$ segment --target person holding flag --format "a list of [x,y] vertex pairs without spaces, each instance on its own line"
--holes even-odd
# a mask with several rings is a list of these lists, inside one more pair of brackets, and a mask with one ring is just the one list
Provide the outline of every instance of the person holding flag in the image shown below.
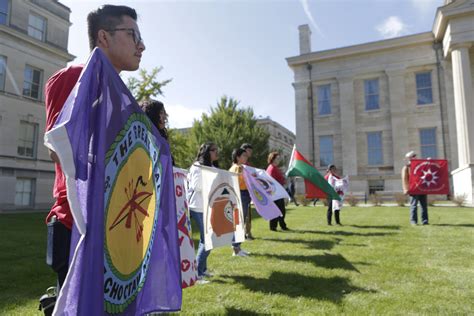
[[[279,159],[279,152],[271,152],[268,156],[267,160],[268,166],[266,170],[267,174],[271,176],[283,186],[285,186],[286,181],[285,177],[278,167]],[[289,229],[285,221],[286,210],[285,207],[285,199],[279,199],[274,201],[280,210],[283,215],[273,219],[269,222],[270,230],[275,231],[277,230],[277,225],[279,224],[281,229],[285,231]]]
[[[421,209],[421,217],[423,225],[429,225],[428,216],[427,194],[417,194],[415,195],[410,195],[410,223],[413,225],[417,225],[418,221],[417,208],[418,201],[420,203]],[[401,172],[403,190],[404,194],[409,195],[409,189],[411,160],[416,158],[416,154],[414,151],[410,151],[405,155],[405,159],[406,163]]]
[[[243,177],[243,167],[247,162],[248,158],[247,151],[242,148],[238,148],[233,150],[232,155],[232,159],[233,163],[229,170],[230,171],[238,174],[239,180],[240,194],[242,205],[243,215],[244,219],[247,218],[248,213],[251,200],[249,192],[247,186]],[[241,243],[235,243],[234,241],[232,245],[233,249],[233,256],[247,257],[249,253],[240,247]]]
[[178,232],[173,174],[169,144],[163,139],[142,110],[118,73],[122,70],[137,70],[144,47],[136,22],[136,11],[127,7],[106,5],[88,15],[91,46],[95,47],[58,115],[53,126],[45,135],[45,145],[56,154],[65,178],[67,197],[73,218],[70,246],[71,257],[67,274],[58,296],[53,313],[59,315],[144,315],[155,312],[170,312],[181,310],[182,297]]
[[[336,224],[341,226],[342,225],[340,221],[340,204],[338,200],[334,200],[334,202],[330,197],[326,200],[328,201],[327,220],[328,225],[331,225],[332,219],[332,213],[334,213],[334,216]],[[336,189],[336,181],[340,179],[342,179],[341,178],[337,172],[337,169],[335,165],[330,165],[325,176],[325,179],[327,179],[328,183],[334,188],[339,195],[343,194],[343,192]]]
[[[116,72],[127,71],[134,71],[138,69],[145,46],[141,38],[137,22],[137,14],[135,10],[126,6],[105,5],[89,13],[87,20],[90,47],[91,52],[95,47],[99,47],[112,64]],[[55,163],[55,179],[53,191],[55,202],[46,218],[48,226],[48,246],[47,261],[57,274],[58,280],[57,293],[63,285],[68,272],[71,234],[74,221],[68,199],[65,176],[57,154],[49,148],[50,157]],[[83,69],[84,65],[72,65],[57,72],[46,82],[45,89],[46,132],[52,129],[70,93],[76,84]]]
[[200,236],[198,249],[196,255],[198,275],[198,284],[205,284],[210,282],[204,278],[212,276],[207,269],[207,259],[211,251],[205,249],[204,223],[203,216],[203,211],[204,205],[202,191],[202,170],[199,166],[217,167],[218,153],[218,148],[213,142],[206,142],[200,146],[196,159],[192,166],[190,167],[188,175],[188,188],[186,194],[191,217],[196,223],[199,229]]
[[[341,199],[339,195],[328,182],[329,174],[327,174],[327,178],[323,177],[319,172],[294,146],[286,175],[288,177],[297,176],[305,178],[305,183],[306,197],[310,196],[312,198],[322,198],[340,201]],[[333,203],[329,203],[330,207]]]

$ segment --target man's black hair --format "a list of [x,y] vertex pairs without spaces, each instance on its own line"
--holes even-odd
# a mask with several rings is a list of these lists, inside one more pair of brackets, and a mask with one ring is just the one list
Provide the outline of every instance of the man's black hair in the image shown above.
[[99,30],[112,30],[122,23],[122,16],[128,16],[137,21],[137,14],[135,10],[127,6],[103,5],[96,10],[89,13],[87,18],[88,30],[89,41],[90,49],[93,50],[96,45]]

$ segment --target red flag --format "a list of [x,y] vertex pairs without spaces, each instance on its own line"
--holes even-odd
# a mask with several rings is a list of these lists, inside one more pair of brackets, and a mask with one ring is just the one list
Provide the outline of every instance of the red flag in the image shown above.
[[449,194],[449,176],[447,160],[441,159],[412,159],[410,164],[409,185],[409,195],[434,194],[446,195]]
[[310,199],[319,198],[327,198],[327,193],[322,190],[318,187],[309,181],[305,179],[304,181],[305,183],[305,198]]

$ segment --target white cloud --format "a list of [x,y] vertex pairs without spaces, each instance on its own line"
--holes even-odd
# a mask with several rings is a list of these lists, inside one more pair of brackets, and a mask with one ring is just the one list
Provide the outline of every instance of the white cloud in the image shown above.
[[168,114],[169,128],[184,128],[191,127],[194,119],[200,119],[203,112],[208,112],[204,109],[200,108],[189,107],[179,104],[165,104],[166,111]]
[[313,27],[318,33],[324,37],[324,35],[322,31],[316,22],[315,23],[314,17],[313,17],[309,7],[309,0],[300,0],[301,3],[303,7],[305,13],[310,22]]
[[431,13],[438,7],[443,5],[443,1],[441,0],[411,0],[413,7],[423,14],[426,14]]
[[390,16],[380,24],[376,27],[376,29],[383,38],[391,38],[396,37],[407,34],[408,32],[408,27],[399,17],[395,16]]

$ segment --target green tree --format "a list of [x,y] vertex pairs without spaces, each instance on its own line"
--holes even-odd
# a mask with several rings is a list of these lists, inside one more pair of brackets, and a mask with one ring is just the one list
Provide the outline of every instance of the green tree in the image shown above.
[[239,147],[244,143],[250,143],[253,147],[253,154],[250,161],[253,166],[261,168],[266,167],[266,160],[268,153],[268,144],[269,134],[265,129],[258,125],[253,111],[250,107],[246,108],[238,108],[239,101],[223,95],[215,107],[211,109],[210,115],[202,114],[201,121],[195,120],[191,131],[191,145],[194,149],[194,156],[197,151],[199,145],[205,142],[210,141],[214,142],[219,148],[219,168],[228,169],[232,163],[231,154],[234,149]]
[[156,78],[159,73],[164,67],[154,67],[149,74],[146,69],[139,69],[138,78],[133,77],[129,77],[128,80],[127,86],[137,101],[140,102],[144,100],[148,100],[159,95],[163,95],[162,88],[173,80],[171,79],[167,79],[163,81],[158,81]]
[[174,160],[176,166],[181,168],[186,169],[192,164],[196,155],[196,151],[192,145],[190,136],[189,132],[184,134],[176,129],[168,129],[168,138],[171,150]]

